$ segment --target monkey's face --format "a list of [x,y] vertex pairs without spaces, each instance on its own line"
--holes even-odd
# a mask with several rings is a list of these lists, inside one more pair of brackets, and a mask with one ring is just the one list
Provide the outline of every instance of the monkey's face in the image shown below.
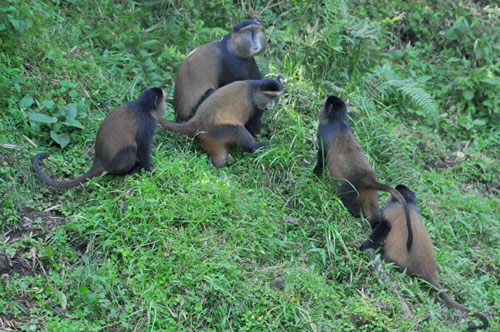
[[166,104],[164,99],[161,99],[163,100],[159,103],[158,108],[158,113],[161,117],[162,116],[165,114],[166,108]]
[[320,124],[326,124],[330,121],[328,121],[327,111],[324,106],[320,109],[320,110],[318,119]]
[[273,108],[277,103],[281,95],[281,93],[280,92],[272,91],[257,91],[254,97],[254,101],[257,108],[261,110],[269,110]]
[[262,33],[261,26],[255,25],[250,25],[237,32],[233,32],[231,35],[231,47],[237,56],[244,58],[249,58],[260,54],[264,52],[266,48],[267,44],[264,34]]
[[161,90],[162,94],[156,97],[155,100],[155,104],[154,117],[157,119],[162,118],[165,113],[166,109],[166,102],[165,104],[166,95],[164,90]]

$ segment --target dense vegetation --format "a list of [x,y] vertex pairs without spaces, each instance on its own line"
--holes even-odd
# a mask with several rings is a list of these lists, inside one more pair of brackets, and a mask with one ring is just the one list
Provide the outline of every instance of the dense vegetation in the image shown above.
[[[315,160],[316,116],[325,96],[335,94],[348,101],[352,128],[382,181],[391,184],[405,183],[417,193],[418,205],[435,246],[440,280],[455,299],[489,316],[492,330],[498,330],[499,222],[499,182],[500,8],[487,1],[391,1],[192,1],[80,1],[4,0],[0,6],[0,221],[0,327],[23,330],[284,330],[288,331],[381,330],[464,330],[467,317],[447,307],[423,281],[410,277],[384,262],[377,270],[366,254],[356,250],[369,233],[368,222],[350,216],[335,194],[334,182],[311,175]],[[282,72],[286,81],[286,90],[278,106],[263,118],[272,134],[268,148],[251,155],[233,150],[227,169],[216,170],[190,139],[158,128],[153,144],[155,175],[141,173],[126,177],[102,176],[71,190],[51,190],[35,178],[30,161],[32,155],[45,150],[53,155],[42,165],[47,172],[65,178],[85,172],[91,164],[96,130],[108,111],[138,96],[140,83],[172,89],[177,67],[191,50],[230,31],[231,26],[247,16],[257,19],[265,26],[270,48],[257,61],[262,71],[271,78]],[[173,119],[171,92],[166,118]],[[392,279],[381,278],[380,268]]]

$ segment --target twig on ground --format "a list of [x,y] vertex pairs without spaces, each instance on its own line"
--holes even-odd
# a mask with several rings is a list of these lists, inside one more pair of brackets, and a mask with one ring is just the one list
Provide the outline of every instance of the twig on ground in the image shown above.
[[10,144],[0,144],[0,147],[8,149],[21,150],[22,148],[16,145]]
[[37,144],[32,141],[31,139],[24,135],[22,136],[32,145],[36,148],[38,148]]

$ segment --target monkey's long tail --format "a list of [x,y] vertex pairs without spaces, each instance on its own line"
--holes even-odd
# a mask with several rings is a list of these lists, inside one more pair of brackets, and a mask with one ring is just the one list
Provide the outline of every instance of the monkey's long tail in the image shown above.
[[158,120],[158,123],[163,127],[169,130],[181,133],[186,135],[193,136],[195,132],[195,130],[194,130],[189,122],[185,123],[177,123],[166,120],[162,118]]
[[35,155],[32,159],[32,161],[36,175],[43,181],[47,184],[53,187],[60,188],[67,188],[76,186],[86,179],[92,177],[100,175],[104,170],[101,166],[95,163],[92,166],[87,172],[80,176],[74,179],[67,181],[58,181],[51,178],[44,174],[41,169],[39,164],[39,160],[48,158],[51,155],[48,153],[40,153]]
[[413,234],[411,226],[410,216],[406,200],[404,198],[399,191],[398,191],[390,186],[383,184],[377,182],[373,185],[374,189],[381,190],[388,192],[395,197],[402,206],[404,210],[406,220],[408,236],[407,239],[407,249],[409,252],[412,246],[413,238]]
[[[441,286],[434,277],[429,280],[428,281],[440,290],[439,296],[440,296],[442,300],[452,307],[464,312],[468,313],[472,312],[472,310],[460,304],[450,297],[449,294],[443,291]],[[469,322],[468,325],[468,329],[471,330],[485,329],[489,327],[489,323],[487,318],[483,315],[476,312],[471,313],[481,321],[483,325],[478,326],[473,324]]]

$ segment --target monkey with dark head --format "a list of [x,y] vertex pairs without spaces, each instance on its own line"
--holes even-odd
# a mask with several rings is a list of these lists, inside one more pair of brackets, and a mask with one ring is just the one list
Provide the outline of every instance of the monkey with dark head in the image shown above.
[[361,210],[370,223],[373,231],[368,241],[373,245],[381,243],[390,230],[390,225],[381,218],[379,210],[379,199],[377,190],[387,191],[395,196],[401,203],[406,210],[408,233],[407,250],[411,250],[412,234],[408,211],[404,198],[393,188],[385,184],[379,183],[375,173],[354,136],[346,117],[347,109],[343,100],[334,96],[329,96],[321,110],[319,116],[318,143],[319,147],[318,158],[314,173],[319,176],[323,173],[325,163],[332,176],[340,182],[339,195],[343,203],[353,215],[358,215]]
[[[458,303],[450,297],[447,293],[442,291],[442,287],[436,279],[436,275],[437,265],[434,258],[433,246],[429,235],[420,217],[417,206],[415,193],[403,185],[399,185],[395,188],[404,198],[410,211],[410,215],[413,232],[413,246],[410,252],[406,249],[405,244],[408,234],[404,213],[404,209],[394,195],[390,195],[386,201],[382,213],[384,220],[390,223],[391,229],[384,242],[383,247],[385,260],[394,263],[404,270],[423,279],[434,286],[439,292],[440,297],[450,306],[464,312],[469,313],[470,309]],[[473,314],[483,322],[483,326],[476,326],[469,324],[469,329],[478,329],[487,328],[489,324],[487,318],[477,312]],[[366,243],[361,247],[366,248],[371,247],[371,243]]]
[[[247,19],[232,27],[232,32],[216,40],[198,47],[189,54],[181,65],[177,73],[174,92],[174,106],[177,122],[184,122],[190,119],[195,113],[199,105],[211,94],[217,89],[235,81],[244,80],[255,80],[262,79],[262,75],[259,70],[253,57],[264,52],[267,45],[265,37],[262,31],[262,25],[255,20]],[[251,122],[247,125],[255,127],[253,131],[260,131],[260,120],[255,123]]]
[[195,138],[195,142],[206,151],[215,167],[220,168],[224,166],[228,155],[228,148],[232,145],[240,146],[246,153],[267,145],[263,142],[256,143],[251,131],[245,127],[249,123],[259,121],[264,110],[274,107],[281,95],[282,85],[274,79],[257,80],[236,81],[217,90],[202,103],[193,118],[184,123],[176,123],[162,119],[159,122],[163,127]]
[[118,174],[132,173],[144,169],[151,172],[151,145],[156,124],[162,117],[165,111],[165,96],[161,88],[151,88],[143,90],[138,99],[123,105],[117,108],[108,114],[102,123],[96,137],[94,162],[90,169],[82,175],[69,181],[58,181],[50,178],[42,172],[38,161],[49,157],[49,153],[38,153],[32,159],[36,175],[48,185],[59,188],[64,188],[76,186],[86,179],[97,176],[106,171]]

